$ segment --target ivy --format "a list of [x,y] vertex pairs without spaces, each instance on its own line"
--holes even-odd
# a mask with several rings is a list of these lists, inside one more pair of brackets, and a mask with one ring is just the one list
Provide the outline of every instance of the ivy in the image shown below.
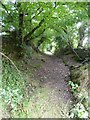
[[[26,82],[23,77],[22,75],[18,74],[17,70],[16,70],[12,64],[7,60],[6,61],[3,57],[2,66],[3,64],[2,79],[2,89],[0,95],[2,100],[2,104],[4,106],[2,106],[5,113],[5,111],[9,111],[11,114],[13,110],[16,111],[14,110],[18,110],[18,104],[22,103],[24,99],[25,94],[24,90],[25,92],[25,88]],[[9,108],[7,108],[8,106],[9,104]]]

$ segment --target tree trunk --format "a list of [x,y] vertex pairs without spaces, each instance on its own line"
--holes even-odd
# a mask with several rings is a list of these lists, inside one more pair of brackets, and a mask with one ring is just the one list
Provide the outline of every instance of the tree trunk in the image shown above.
[[22,46],[23,40],[23,23],[24,13],[22,12],[21,3],[17,3],[20,5],[18,5],[19,9],[19,29],[17,35],[17,55],[18,57],[22,57],[23,55],[23,50]]
[[83,43],[84,35],[84,29],[82,25],[79,29],[79,33],[80,39],[78,45],[78,47],[82,47]]

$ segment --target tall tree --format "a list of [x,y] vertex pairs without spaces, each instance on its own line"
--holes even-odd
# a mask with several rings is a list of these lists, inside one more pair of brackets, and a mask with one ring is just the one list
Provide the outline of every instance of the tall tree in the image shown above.
[[[29,3],[30,2],[21,2],[11,3],[11,2],[7,4],[1,3],[2,5],[2,25],[4,26],[2,29],[2,31],[6,31],[6,34],[8,30],[10,34],[13,31],[18,31],[16,32],[17,34],[16,41],[18,41],[18,46],[21,47],[23,43],[27,45],[35,46],[33,48],[37,47],[41,45],[43,46],[46,42],[46,44],[52,42],[53,39],[55,43],[56,42],[54,38],[58,36],[62,37],[62,41],[60,40],[59,39],[58,44],[64,43],[66,45],[68,45],[66,41],[67,41],[67,32],[69,36],[70,37],[75,34],[76,34],[75,31],[72,30],[72,26],[75,29],[76,24],[79,22],[85,21],[88,17],[87,12],[88,8],[87,7],[87,3],[79,3],[77,2],[73,3],[57,2],[59,3],[53,2],[46,2],[48,3],[40,2],[36,2],[38,3],[33,2]],[[80,36],[80,39],[82,39],[83,35],[82,36],[80,31],[81,38]],[[43,37],[42,38],[44,32],[44,39],[42,39]],[[74,39],[74,37],[72,40],[72,44]],[[73,33],[70,33],[70,29],[71,31]],[[10,15],[11,17],[8,16]],[[13,17],[13,21],[12,19]],[[72,39],[68,39],[70,40]],[[63,44],[61,45],[63,46]],[[8,13],[10,14],[7,14]]]

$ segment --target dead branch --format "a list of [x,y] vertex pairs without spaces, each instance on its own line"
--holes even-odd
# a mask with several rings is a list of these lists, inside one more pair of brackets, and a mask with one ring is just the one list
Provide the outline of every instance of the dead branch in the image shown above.
[[15,68],[18,72],[19,74],[20,72],[20,70],[19,70],[11,59],[3,53],[1,51],[0,54],[10,61]]

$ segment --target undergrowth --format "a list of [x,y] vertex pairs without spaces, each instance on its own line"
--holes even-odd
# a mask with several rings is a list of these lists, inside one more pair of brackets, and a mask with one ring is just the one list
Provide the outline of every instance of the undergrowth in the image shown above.
[[[88,118],[88,92],[83,85],[83,88],[81,84],[83,82],[81,81],[80,80],[81,83],[78,83],[77,80],[80,81],[78,80],[82,77],[80,76],[77,77],[77,79],[75,75],[72,80],[70,80],[68,84],[69,84],[71,88],[71,92],[72,92],[75,99],[74,104],[70,111],[69,117],[72,118]],[[85,82],[85,80],[83,84],[87,84]],[[73,74],[77,75],[78,74],[73,73],[72,76]],[[83,76],[85,76],[84,81],[86,77],[84,74]],[[79,69],[77,73],[80,71]],[[74,83],[73,81],[74,79]],[[82,78],[83,80],[83,77]]]
[[[2,108],[3,114],[4,112],[3,117],[6,118],[28,118],[29,116],[32,117],[34,116],[34,111],[36,110],[35,102],[34,98],[36,93],[40,94],[40,98],[43,95],[41,102],[42,104],[42,100],[44,100],[46,96],[45,93],[46,95],[45,91],[41,92],[41,87],[39,92],[38,84],[39,84],[37,80],[33,80],[33,78],[30,78],[30,77],[32,73],[31,68],[30,66],[30,70],[24,70],[26,71],[21,70],[21,67],[23,63],[18,62],[14,61],[15,65],[12,64],[8,59],[4,58],[2,60],[2,76],[1,89],[2,87],[0,94]],[[40,111],[39,107],[41,106],[39,104],[37,107],[37,113],[38,115]],[[39,66],[32,65],[32,67],[35,66],[35,69],[39,67]],[[37,97],[36,100],[38,102],[40,102],[40,100],[37,100]],[[32,105],[32,108],[29,108],[30,105]],[[18,68],[15,67],[19,66],[18,67]],[[26,67],[24,66],[23,66],[24,68]],[[17,69],[19,68],[20,70]],[[35,107],[33,107],[34,105]],[[32,110],[33,112],[31,112]]]
[[21,73],[17,73],[19,72],[15,69],[15,67],[10,63],[11,62],[3,58],[2,61],[2,89],[0,94],[2,101],[2,107],[3,111],[6,115],[6,117],[10,117],[13,116],[15,111],[17,111],[18,114],[19,112],[18,113],[19,109],[21,109],[22,104],[25,98],[25,92],[26,82],[23,75]]

